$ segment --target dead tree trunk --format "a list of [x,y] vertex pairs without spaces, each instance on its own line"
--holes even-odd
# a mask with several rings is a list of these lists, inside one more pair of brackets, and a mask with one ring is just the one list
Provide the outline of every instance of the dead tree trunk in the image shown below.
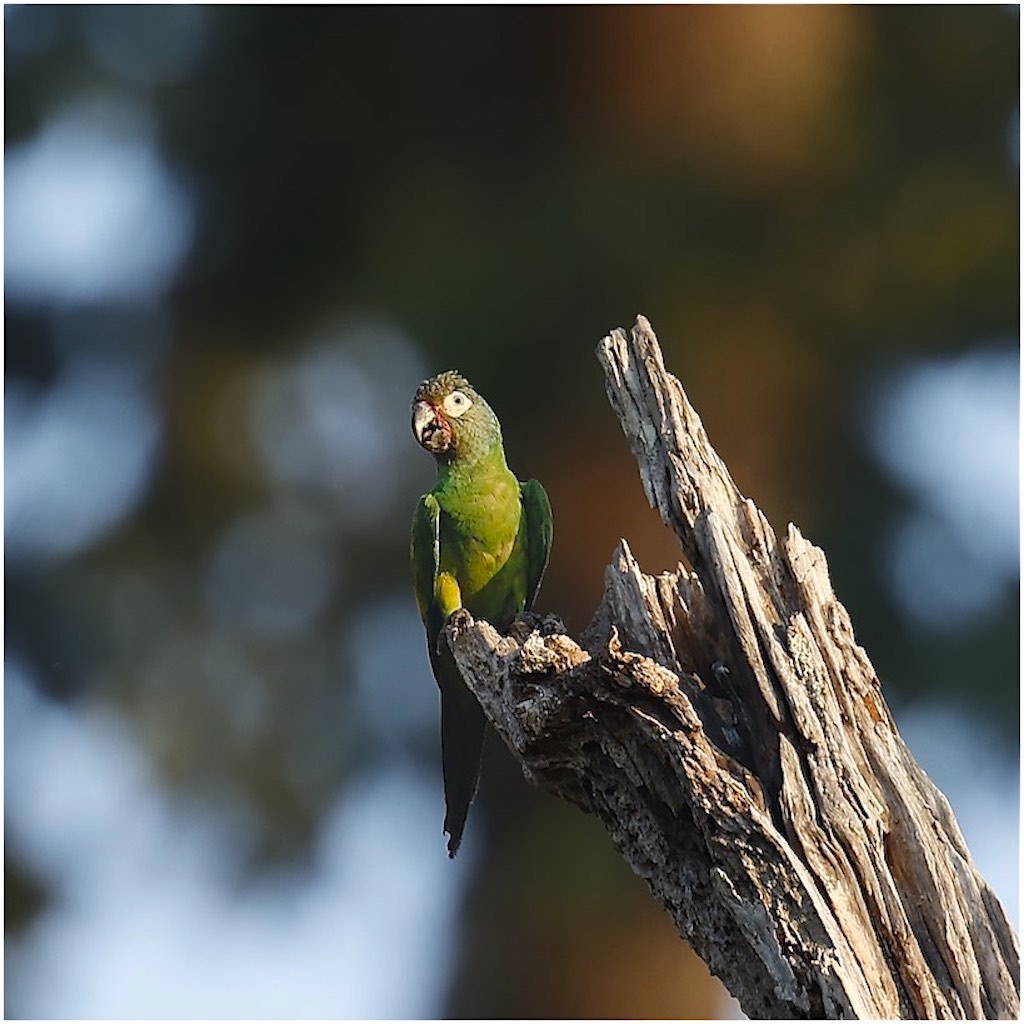
[[598,346],[610,400],[636,458],[647,497],[678,537],[689,566],[654,577],[643,574],[623,540],[607,570],[605,596],[586,635],[577,643],[555,619],[516,622],[508,638],[463,614],[450,624],[447,637],[466,680],[529,779],[599,817],[624,857],[671,914],[678,929],[753,1018],[1011,1018],[1019,1013],[1019,949],[1005,912],[975,866],[946,799],[922,772],[898,735],[873,669],[831,587],[824,555],[791,525],[781,541],[755,505],[740,494],[676,379],[667,372],[650,324],[640,316],[630,336],[617,329]]

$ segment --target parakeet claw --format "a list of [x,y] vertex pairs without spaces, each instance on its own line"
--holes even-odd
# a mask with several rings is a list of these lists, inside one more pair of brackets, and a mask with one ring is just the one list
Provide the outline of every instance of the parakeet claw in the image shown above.
[[474,621],[473,617],[467,609],[463,608],[458,608],[452,612],[448,619],[446,626],[457,631],[465,629],[472,625]]
[[456,608],[449,616],[437,637],[436,650],[439,655],[443,647],[448,647],[449,628],[457,634],[473,625],[474,621],[473,616],[464,608]]
[[543,615],[531,612],[523,612],[513,621],[508,630],[509,634],[521,642],[525,641],[534,631],[543,636],[550,636],[566,632],[565,625],[557,615],[549,614]]

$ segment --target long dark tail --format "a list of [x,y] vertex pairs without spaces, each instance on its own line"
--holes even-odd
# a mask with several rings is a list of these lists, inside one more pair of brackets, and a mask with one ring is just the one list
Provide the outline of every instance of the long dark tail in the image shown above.
[[446,812],[443,829],[449,834],[448,848],[449,856],[454,857],[460,845],[470,805],[475,795],[479,778],[486,719],[476,699],[465,685],[447,645],[441,640],[441,650],[431,655],[435,675],[441,691],[441,736]]

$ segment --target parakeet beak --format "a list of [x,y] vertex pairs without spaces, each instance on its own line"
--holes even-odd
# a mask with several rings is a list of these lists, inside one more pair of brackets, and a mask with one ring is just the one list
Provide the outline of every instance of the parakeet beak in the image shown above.
[[445,454],[452,446],[452,432],[450,424],[431,403],[420,399],[412,404],[412,430],[417,441],[424,449],[436,455]]

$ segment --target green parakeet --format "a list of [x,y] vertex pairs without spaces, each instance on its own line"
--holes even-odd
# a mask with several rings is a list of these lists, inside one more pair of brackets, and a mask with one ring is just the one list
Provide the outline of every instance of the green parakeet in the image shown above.
[[412,403],[412,429],[418,443],[436,458],[437,478],[434,488],[420,499],[413,519],[411,559],[416,599],[425,626],[430,664],[440,690],[442,758],[446,809],[444,829],[449,834],[448,851],[453,858],[459,846],[469,808],[477,787],[486,719],[477,701],[465,685],[442,633],[449,616],[460,607],[504,632],[518,614],[532,606],[548,561],[552,537],[552,511],[544,488],[535,479],[521,485],[506,464],[499,421],[488,404],[460,373],[448,370],[420,384]]

